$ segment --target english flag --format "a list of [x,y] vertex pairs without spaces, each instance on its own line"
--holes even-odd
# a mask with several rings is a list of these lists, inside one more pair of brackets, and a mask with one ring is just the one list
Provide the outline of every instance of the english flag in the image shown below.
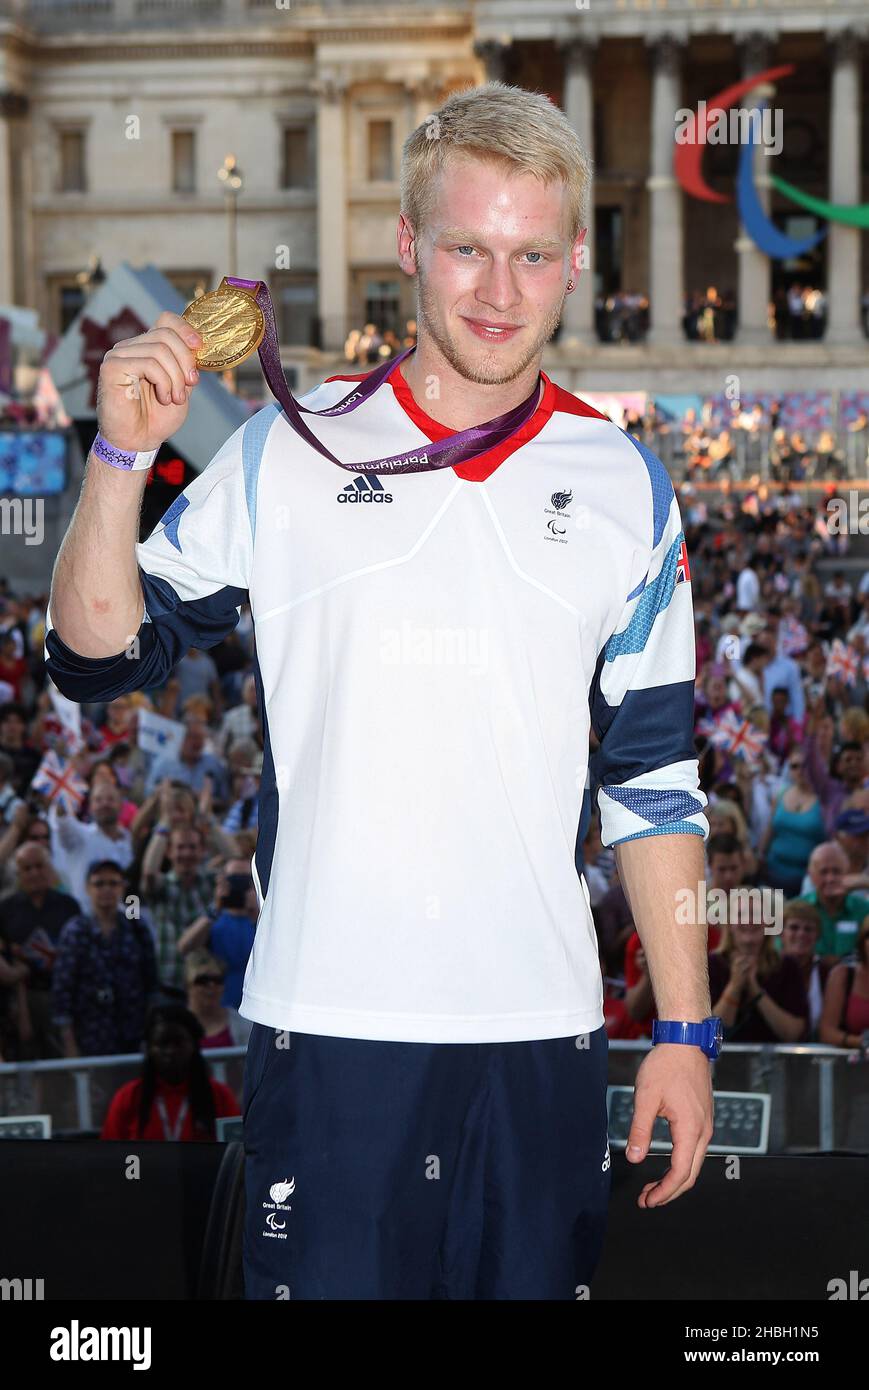
[[691,578],[686,543],[683,539],[680,547],[676,570],[675,583],[684,582],[690,582]]

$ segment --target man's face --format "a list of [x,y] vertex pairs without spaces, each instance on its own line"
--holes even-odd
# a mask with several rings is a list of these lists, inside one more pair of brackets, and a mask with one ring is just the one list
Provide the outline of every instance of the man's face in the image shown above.
[[832,901],[842,897],[844,893],[843,875],[847,870],[847,861],[843,850],[835,847],[819,851],[814,855],[810,869],[810,877],[821,899]]
[[743,877],[743,858],[741,853],[723,853],[717,852],[712,857],[710,863],[710,873],[712,886],[729,892],[730,889],[741,885]]
[[[578,280],[579,271],[571,266],[585,235],[570,243],[566,231],[565,185],[557,181],[546,187],[531,174],[516,174],[467,156],[451,155],[437,179],[428,223],[416,232],[420,332],[427,332],[447,361],[464,379],[483,384],[510,383],[536,361],[560,322],[567,278]],[[482,325],[494,325],[511,331],[490,332]]]
[[37,844],[26,844],[20,848],[15,857],[19,888],[26,894],[44,893],[50,886],[52,871],[50,858],[45,850]]
[[170,848],[170,861],[175,872],[181,877],[185,877],[194,873],[199,865],[202,855],[202,848],[199,835],[193,831],[182,830],[172,833]]
[[840,756],[838,769],[841,780],[849,787],[856,787],[862,782],[864,758],[862,749],[846,749]]
[[104,868],[91,875],[87,881],[87,890],[94,910],[106,912],[119,906],[124,888],[124,881],[121,875],[116,871],[108,868]]
[[92,788],[90,800],[91,814],[96,824],[101,826],[114,824],[118,819],[121,801],[119,793],[113,782],[100,781]]
[[199,721],[191,721],[187,728],[183,742],[183,751],[185,756],[192,758],[198,758],[202,753],[205,742],[205,726]]
[[0,743],[7,747],[17,748],[22,746],[25,732],[25,722],[18,713],[10,713],[5,717],[0,725]]

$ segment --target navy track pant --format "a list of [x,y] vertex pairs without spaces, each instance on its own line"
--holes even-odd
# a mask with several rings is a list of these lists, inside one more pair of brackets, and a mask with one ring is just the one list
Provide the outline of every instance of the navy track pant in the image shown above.
[[244,1106],[246,1216],[244,1246],[246,1298],[262,1300],[576,1299],[590,1282],[603,1242],[610,1184],[606,1118],[607,1037],[603,1027],[588,1035],[526,1042],[456,1044],[388,1042],[284,1032],[254,1024],[245,1065]]

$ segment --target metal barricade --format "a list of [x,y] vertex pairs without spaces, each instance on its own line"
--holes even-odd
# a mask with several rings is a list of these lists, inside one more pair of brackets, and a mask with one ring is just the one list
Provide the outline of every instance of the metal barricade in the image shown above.
[[[122,1084],[140,1077],[144,1059],[142,1054],[67,1058],[28,1062],[0,1064],[0,1115],[45,1113],[52,1117],[52,1134],[90,1133],[100,1129],[113,1096]],[[240,1101],[245,1050],[244,1046],[205,1049],[203,1054],[213,1078],[227,1084]]]
[[[771,1097],[768,1153],[845,1150],[869,1154],[869,1061],[861,1054],[819,1044],[739,1044],[726,1042],[718,1060],[713,1065],[713,1088],[721,1092],[755,1092]],[[648,1040],[609,1040],[609,1083],[633,1086],[640,1064],[651,1045]]]
[[[752,1092],[770,1096],[769,1153],[844,1150],[869,1153],[869,1061],[861,1054],[816,1044],[773,1045],[725,1043],[721,1056],[713,1065],[713,1087],[720,1092]],[[0,1064],[0,1115],[49,1114],[54,1134],[92,1133],[101,1127],[112,1096],[122,1084],[142,1074],[142,1054]],[[634,1086],[639,1065],[652,1044],[643,1040],[609,1040],[609,1084]],[[245,1047],[211,1048],[203,1054],[215,1079],[226,1083],[241,1101]]]

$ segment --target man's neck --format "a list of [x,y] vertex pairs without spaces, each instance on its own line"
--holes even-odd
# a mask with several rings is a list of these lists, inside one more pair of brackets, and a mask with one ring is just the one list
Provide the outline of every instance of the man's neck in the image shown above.
[[[539,375],[539,360],[529,365],[521,375],[507,382],[492,384],[474,382],[463,376],[451,365],[432,341],[426,338],[417,343],[416,350],[399,368],[419,408],[436,421],[456,431],[467,429],[502,415],[519,406],[530,394]],[[429,399],[428,388],[433,379],[437,384],[437,395]],[[538,399],[542,397],[542,384]]]

